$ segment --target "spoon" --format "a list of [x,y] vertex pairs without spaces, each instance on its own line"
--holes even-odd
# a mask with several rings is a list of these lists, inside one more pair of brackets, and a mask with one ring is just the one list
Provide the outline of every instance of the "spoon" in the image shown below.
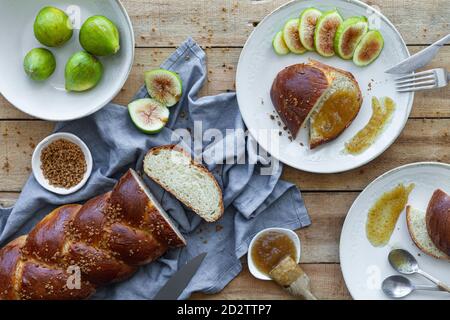
[[450,293],[450,286],[437,279],[420,269],[417,260],[408,251],[401,249],[393,249],[389,254],[388,258],[389,262],[394,269],[398,272],[402,274],[406,274],[408,275],[417,273],[423,276],[429,280],[434,283],[441,289]]
[[420,285],[416,285],[412,283],[409,279],[403,276],[398,275],[394,275],[386,278],[382,283],[382,289],[384,293],[388,296],[392,298],[401,298],[405,297],[410,294],[416,290],[423,290],[438,291],[441,289],[436,286]]

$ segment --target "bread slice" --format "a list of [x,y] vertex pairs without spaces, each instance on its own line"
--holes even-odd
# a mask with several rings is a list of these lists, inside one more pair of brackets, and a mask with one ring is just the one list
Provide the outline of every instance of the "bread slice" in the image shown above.
[[221,189],[213,175],[202,165],[192,160],[191,156],[179,147],[175,145],[167,145],[150,149],[147,154],[144,160],[144,172],[151,178],[206,221],[211,222],[218,220],[223,214],[224,209]]
[[326,92],[320,98],[316,104],[309,118],[310,126],[309,144],[311,149],[337,138],[352,122],[359,112],[363,101],[361,92],[358,84],[354,77],[351,73],[329,66],[314,60],[310,60],[310,64],[322,70],[327,77],[330,84]]
[[425,253],[429,255],[438,259],[443,259],[450,260],[449,256],[435,246],[430,237],[427,231],[426,220],[426,212],[413,208],[409,204],[406,208],[406,217],[408,229],[412,239],[418,248]]

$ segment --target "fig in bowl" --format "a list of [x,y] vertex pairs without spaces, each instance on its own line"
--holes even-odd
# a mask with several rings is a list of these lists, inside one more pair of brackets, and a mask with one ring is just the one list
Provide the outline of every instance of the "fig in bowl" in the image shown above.
[[70,20],[68,16],[65,12],[58,8],[48,6],[41,9],[35,18],[34,27],[34,34],[37,40],[44,45],[50,47],[60,47],[70,40],[73,34],[73,28]]
[[97,56],[106,56],[116,54],[120,48],[120,38],[118,29],[114,23],[106,17],[97,15],[89,18],[82,25],[79,36],[80,43],[85,50],[90,53]]
[[86,52],[81,51],[74,54],[68,61],[65,68],[65,87],[67,91],[75,91],[79,92],[88,90],[94,87],[98,84],[102,77],[103,71],[103,65],[97,58]]
[[56,67],[56,61],[54,56],[50,50],[43,48],[34,48],[28,52],[24,59],[23,65],[25,71],[31,79],[37,81],[41,81],[45,80],[50,77],[53,73]]

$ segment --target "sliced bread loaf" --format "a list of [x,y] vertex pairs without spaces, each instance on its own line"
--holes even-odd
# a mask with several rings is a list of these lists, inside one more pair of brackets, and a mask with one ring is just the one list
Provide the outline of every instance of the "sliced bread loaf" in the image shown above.
[[406,217],[408,229],[412,239],[419,249],[425,253],[438,259],[445,259],[450,260],[450,257],[448,256],[442,251],[435,246],[430,237],[427,230],[426,221],[426,212],[407,206],[406,209]]
[[175,145],[167,145],[150,149],[144,160],[144,170],[147,175],[205,220],[211,222],[218,220],[222,215],[224,210],[221,189],[213,175],[202,165],[193,161],[190,155],[179,147]]

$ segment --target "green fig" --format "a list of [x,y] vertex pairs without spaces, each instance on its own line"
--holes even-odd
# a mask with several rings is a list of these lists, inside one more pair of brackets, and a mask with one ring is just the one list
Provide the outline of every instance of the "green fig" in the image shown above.
[[103,72],[103,67],[100,61],[89,53],[82,51],[80,51],[71,56],[67,62],[65,68],[65,87],[67,91],[75,91],[79,92],[88,90],[96,86],[101,79]]
[[168,107],[174,106],[180,99],[182,95],[182,81],[180,77],[177,73],[168,70],[162,69],[158,69],[154,70],[148,71],[144,74],[145,79],[145,83],[149,94],[152,98],[158,101],[164,105]]
[[73,29],[69,16],[63,11],[54,7],[45,7],[39,11],[39,12],[35,19],[34,26],[34,33],[37,40],[44,45],[50,47],[59,47],[69,41],[73,33]]
[[315,29],[317,22],[322,15],[322,13],[320,10],[311,7],[303,11],[300,16],[299,28],[299,32],[300,40],[302,44],[307,50],[311,51],[315,51],[314,42],[314,37]]
[[347,60],[352,59],[355,50],[358,44],[361,40],[368,30],[368,23],[366,17],[350,17],[343,22],[338,28],[334,40],[334,49],[337,54],[343,59]]
[[54,56],[50,50],[43,48],[34,48],[28,52],[24,59],[23,65],[25,72],[29,75],[31,79],[38,81],[43,81],[50,77],[53,73],[56,67],[56,61]]
[[384,40],[381,34],[378,30],[369,30],[363,37],[357,46],[354,52],[353,58],[353,62],[358,66],[366,66],[368,65],[378,58],[383,48],[384,44]]
[[291,19],[286,22],[286,23],[283,29],[283,33],[282,35],[286,45],[289,50],[293,53],[298,54],[302,54],[306,52],[307,50],[302,44],[300,40],[299,29],[299,19]]
[[145,98],[143,99],[139,99],[129,104],[128,107],[129,113],[132,120],[136,127],[143,132],[148,134],[152,134],[160,132],[169,120],[169,109],[158,101],[154,99]]
[[285,42],[283,38],[283,32],[281,31],[279,31],[275,36],[272,42],[275,53],[279,55],[285,55],[289,53],[290,51]]
[[315,28],[314,41],[316,51],[321,55],[325,57],[330,57],[335,54],[334,45],[334,40],[336,32],[338,28],[343,21],[342,18],[337,10],[332,10],[323,13],[321,17],[318,20]]
[[116,54],[120,48],[119,32],[114,23],[104,16],[92,16],[85,21],[81,27],[79,37],[80,43],[85,50],[90,53],[99,56],[106,56]]

